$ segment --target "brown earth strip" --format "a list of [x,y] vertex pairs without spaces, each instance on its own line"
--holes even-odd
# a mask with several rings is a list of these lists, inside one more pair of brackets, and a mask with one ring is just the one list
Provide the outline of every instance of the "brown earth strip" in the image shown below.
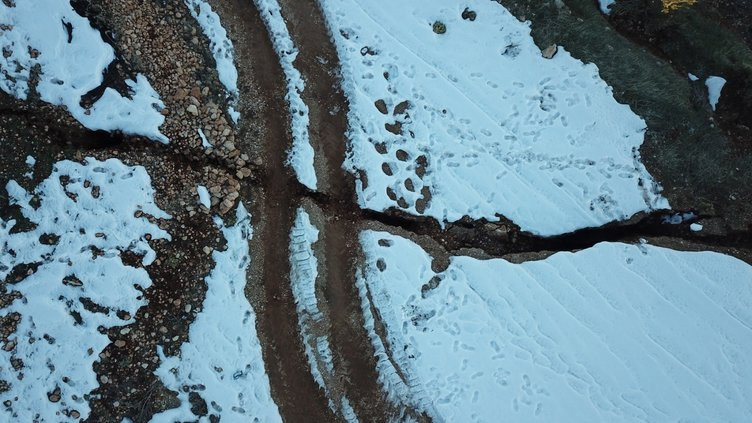
[[318,284],[323,285],[325,301],[320,304],[328,311],[331,331],[330,338],[334,356],[334,366],[348,398],[359,418],[364,421],[381,421],[400,412],[388,402],[377,379],[375,354],[365,329],[358,293],[354,283],[358,259],[360,222],[341,217],[351,211],[359,210],[355,197],[354,177],[341,167],[347,150],[347,116],[348,104],[340,87],[338,58],[323,17],[315,0],[279,0],[280,6],[292,38],[299,52],[294,65],[305,79],[305,89],[301,95],[309,108],[310,141],[316,153],[319,186],[326,201],[326,222],[320,233],[323,243],[324,257],[322,257]]
[[[289,113],[284,101],[286,84],[277,56],[273,49],[265,26],[252,2],[248,0],[221,0],[213,3],[233,40],[241,85],[241,120],[253,117],[262,122],[260,137],[253,140],[264,158],[262,168],[264,178],[260,187],[247,188],[252,197],[252,211],[254,227],[252,267],[248,289],[257,317],[257,327],[274,399],[285,421],[332,421],[334,417],[328,408],[326,398],[313,380],[298,332],[296,309],[290,286],[289,235],[298,201],[298,183],[290,168],[284,165],[291,142],[288,123]],[[254,101],[256,109],[252,111],[243,105],[250,103],[249,94],[263,100]],[[246,81],[255,81],[257,90],[246,91]]]

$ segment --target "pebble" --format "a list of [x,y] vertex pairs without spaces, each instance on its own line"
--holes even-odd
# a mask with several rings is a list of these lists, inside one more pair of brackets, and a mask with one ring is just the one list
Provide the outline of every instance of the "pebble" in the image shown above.
[[193,104],[190,104],[190,105],[186,107],[186,111],[191,114],[195,116],[198,116],[198,111],[197,107]]

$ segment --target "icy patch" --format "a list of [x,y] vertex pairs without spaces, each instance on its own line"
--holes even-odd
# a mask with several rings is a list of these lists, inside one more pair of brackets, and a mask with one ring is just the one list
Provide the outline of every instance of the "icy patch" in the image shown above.
[[166,357],[160,348],[158,352],[162,362],[155,373],[168,388],[178,392],[181,406],[155,415],[152,422],[196,421],[197,417],[190,410],[189,391],[199,394],[206,402],[210,416],[199,418],[200,422],[209,422],[212,414],[223,421],[281,421],[277,406],[271,397],[269,381],[265,370],[260,343],[256,334],[255,314],[245,295],[246,275],[250,260],[248,243],[252,233],[250,216],[241,202],[236,210],[236,224],[227,227],[218,216],[213,221],[220,228],[227,242],[226,250],[213,252],[215,266],[206,280],[208,288],[201,312],[196,318],[189,330],[189,341],[182,344],[179,356]]
[[[67,161],[56,162],[50,175],[31,194],[12,180],[6,186],[10,204],[18,205],[23,216],[36,226],[32,231],[10,233],[17,222],[0,220],[0,280],[5,280],[11,273],[29,265],[37,270],[7,288],[19,292],[22,296],[0,311],[3,315],[20,314],[18,328],[0,352],[0,377],[10,383],[10,391],[0,393],[0,421],[78,421],[89,416],[90,409],[84,396],[99,386],[92,367],[99,354],[110,341],[99,329],[123,326],[133,322],[132,318],[122,319],[115,313],[124,312],[132,316],[146,303],[141,292],[152,284],[146,271],[123,263],[120,256],[124,250],[142,256],[142,265],[149,265],[156,255],[147,242],[147,234],[153,239],[170,239],[169,234],[147,220],[147,214],[156,218],[170,218],[154,204],[150,178],[143,167],[126,165],[114,158],[102,162],[88,157],[83,164]],[[95,312],[87,310],[81,302],[85,297],[105,311]],[[11,364],[11,358],[22,359],[23,367],[16,371]],[[48,395],[59,395],[59,402],[48,401]]]
[[286,99],[289,106],[293,144],[288,156],[288,164],[294,169],[298,181],[310,189],[316,191],[317,181],[314,165],[314,151],[309,141],[308,125],[309,127],[308,107],[301,98],[305,85],[300,73],[293,65],[299,51],[294,45],[276,0],[253,0],[267,28],[274,48],[280,60],[281,66],[287,81],[287,90]]
[[92,28],[87,20],[76,13],[68,1],[48,0],[18,1],[12,8],[0,3],[0,24],[8,27],[0,31],[0,44],[4,53],[0,58],[0,89],[24,101],[29,93],[29,82],[32,68],[38,65],[41,71],[36,89],[42,100],[52,104],[65,106],[74,118],[89,129],[110,131],[119,130],[128,134],[145,136],[164,143],[168,142],[167,138],[159,132],[159,127],[164,121],[161,111],[164,105],[145,77],[139,74],[135,81],[125,81],[129,88],[129,97],[123,97],[116,91],[110,88],[105,89],[103,96],[89,109],[85,109],[79,104],[83,96],[103,83],[103,72],[115,58],[113,48],[103,41],[98,31]]
[[[640,244],[603,243],[576,253],[559,253],[540,261],[515,264],[499,259],[483,261],[467,257],[453,257],[446,271],[436,274],[431,269],[431,258],[413,242],[387,233],[367,231],[360,235],[367,262],[360,289],[367,292],[364,310],[374,304],[387,331],[384,341],[397,365],[386,379],[404,381],[392,395],[404,396],[438,421],[497,421],[500,415],[511,421],[745,421],[752,413],[752,361],[747,353],[752,347],[752,267],[734,258],[711,252],[681,252]],[[389,366],[380,356],[380,371]]]
[[[599,78],[597,67],[576,60],[560,47],[553,59],[545,59],[531,38],[528,24],[520,22],[496,2],[473,0],[458,6],[429,0],[403,1],[320,0],[341,61],[344,89],[349,101],[349,134],[351,154],[345,165],[352,171],[365,170],[368,184],[357,181],[360,206],[378,211],[393,207],[414,214],[431,216],[442,222],[453,222],[464,216],[497,220],[496,214],[506,215],[525,230],[542,235],[553,235],[623,219],[641,211],[668,207],[668,202],[658,194],[660,190],[639,160],[639,150],[647,126],[625,105],[615,102],[611,88]],[[474,22],[460,18],[465,5],[478,14]],[[443,23],[447,32],[440,35],[431,30],[435,22]]]
[[329,408],[338,413],[348,422],[357,421],[357,417],[351,407],[348,400],[344,397],[339,401],[335,402],[331,391],[326,382],[324,374],[331,378],[335,375],[332,352],[327,335],[316,335],[321,332],[317,327],[326,327],[325,319],[318,307],[318,302],[316,296],[316,279],[318,275],[317,268],[318,262],[313,252],[312,246],[318,239],[319,231],[311,224],[309,216],[303,208],[299,208],[291,231],[290,240],[291,287],[296,306],[300,331],[306,356],[308,360],[312,375],[317,384],[323,389],[329,401]]
[[606,14],[606,15],[610,14],[610,7],[617,1],[615,0],[599,0],[600,10],[601,8],[602,13]]
[[206,35],[210,42],[209,46],[216,63],[219,79],[227,91],[229,97],[228,100],[230,107],[229,114],[235,123],[237,123],[240,115],[234,109],[239,96],[237,84],[238,77],[238,73],[234,63],[234,49],[232,43],[227,34],[226,30],[222,27],[220,19],[218,15],[205,0],[184,0],[186,5],[189,9],[191,14],[201,27],[204,34]]
[[715,111],[716,107],[721,95],[722,90],[727,81],[723,78],[718,76],[711,76],[706,79],[705,84],[708,90],[708,100],[710,104],[713,111]]

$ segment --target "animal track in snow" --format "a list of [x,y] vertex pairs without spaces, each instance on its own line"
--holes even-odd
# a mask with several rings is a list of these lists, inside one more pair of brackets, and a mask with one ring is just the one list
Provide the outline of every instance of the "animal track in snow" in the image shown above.
[[[596,67],[576,61],[562,47],[553,59],[544,59],[529,35],[529,29],[498,4],[474,0],[470,6],[480,18],[466,22],[455,9],[425,0],[406,5],[393,0],[375,3],[363,1],[325,0],[321,2],[341,58],[344,89],[350,101],[349,119],[351,151],[345,166],[368,175],[368,183],[358,187],[361,206],[378,210],[407,204],[406,212],[429,215],[441,221],[454,221],[463,217],[495,219],[497,214],[505,215],[526,230],[543,235],[553,235],[628,217],[636,212],[669,206],[633,152],[641,144],[645,127],[641,119],[613,99],[611,90],[598,76]],[[414,197],[404,190],[401,182],[410,177],[417,183],[412,166],[392,166],[392,175],[382,173],[383,156],[367,146],[372,139],[385,144],[389,153],[401,148],[412,157],[422,154],[431,162],[419,183],[433,194],[424,211],[417,211]],[[382,113],[371,106],[381,99],[389,110],[407,98],[411,104],[404,114]],[[438,36],[424,23],[439,17],[447,26],[447,33]],[[362,79],[363,74],[381,74],[384,78]],[[390,10],[404,11],[395,18]],[[365,46],[372,54],[360,54]],[[387,186],[396,195],[387,195]]]

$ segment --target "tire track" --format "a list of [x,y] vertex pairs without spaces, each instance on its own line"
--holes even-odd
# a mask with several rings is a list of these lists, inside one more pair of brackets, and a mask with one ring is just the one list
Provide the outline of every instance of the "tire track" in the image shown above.
[[278,59],[260,15],[250,0],[219,0],[213,3],[234,43],[239,76],[241,124],[243,136],[252,138],[254,156],[263,157],[261,186],[244,186],[244,198],[252,198],[254,233],[252,244],[253,257],[247,294],[257,312],[257,328],[274,399],[285,421],[331,421],[335,418],[328,408],[326,399],[312,378],[298,331],[296,310],[290,286],[289,235],[299,201],[298,184],[293,172],[284,164],[292,141],[288,127],[288,113],[285,101],[285,81]]
[[341,217],[342,211],[359,210],[355,196],[354,176],[342,168],[347,149],[347,102],[340,88],[339,73],[339,61],[322,15],[315,0],[278,0],[291,36],[299,52],[295,65],[305,79],[306,87],[302,95],[309,108],[309,137],[316,153],[317,174],[320,189],[326,199],[325,222],[321,232],[324,254],[318,282],[324,286],[325,303],[320,305],[326,309],[330,320],[330,339],[334,354],[334,363],[341,385],[339,390],[345,392],[361,421],[382,421],[389,416],[398,415],[401,411],[388,402],[378,381],[375,354],[365,329],[360,307],[360,299],[354,283],[359,250],[358,235],[362,222]]

